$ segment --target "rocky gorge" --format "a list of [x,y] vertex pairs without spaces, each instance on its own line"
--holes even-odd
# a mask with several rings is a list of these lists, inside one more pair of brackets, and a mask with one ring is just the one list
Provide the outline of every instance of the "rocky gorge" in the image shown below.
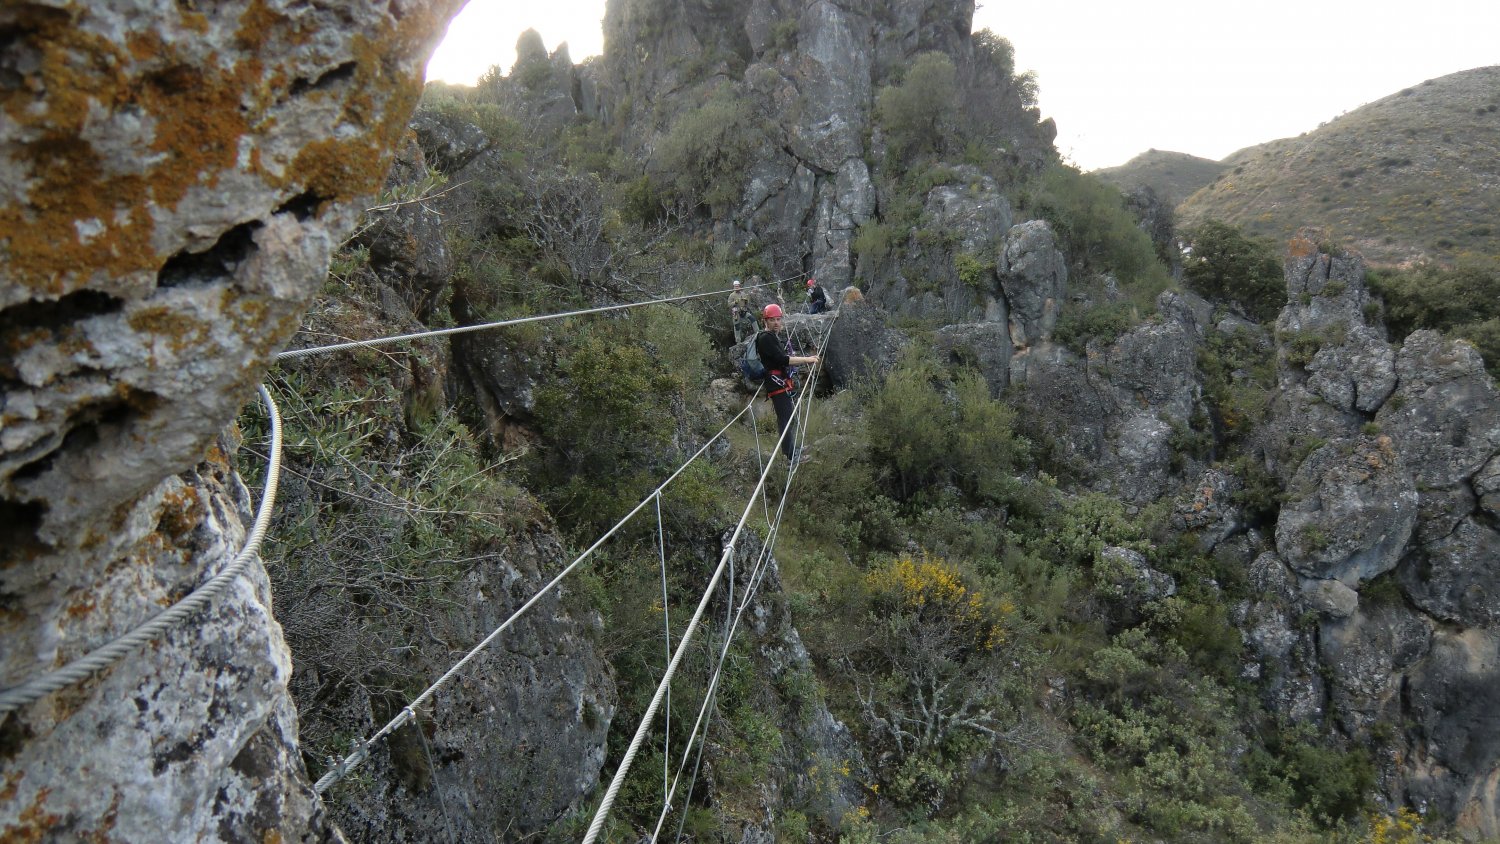
[[[1104,652],[1142,631],[1165,641],[1188,596],[1221,615],[1233,677],[1266,719],[1308,726],[1307,745],[1372,749],[1373,777],[1353,790],[1387,815],[1405,807],[1469,840],[1500,837],[1500,750],[1492,725],[1500,652],[1493,567],[1500,529],[1500,396],[1472,344],[1427,330],[1393,339],[1359,257],[1304,232],[1285,246],[1285,305],[1271,324],[1095,253],[1085,227],[1037,184],[1054,163],[1053,131],[991,41],[971,35],[971,2],[610,2],[605,26],[612,48],[582,66],[523,37],[512,73],[489,79],[491,103],[529,128],[508,147],[490,112],[431,102],[413,117],[418,67],[454,4],[260,4],[164,12],[120,0],[105,7],[28,6],[0,13],[18,48],[8,50],[1,435],[5,689],[91,650],[183,596],[242,547],[253,498],[241,478],[260,423],[237,414],[292,333],[364,337],[480,320],[572,296],[596,304],[654,290],[626,253],[639,247],[663,291],[701,276],[815,277],[843,303],[824,365],[839,396],[891,386],[915,353],[930,354],[945,407],[963,403],[954,371],[972,373],[1042,456],[1003,479],[1044,489],[1059,510],[1106,500],[1122,517],[1161,513],[1170,537],[1094,530],[1076,575],[1095,590],[1074,609]],[[325,428],[310,403],[286,408],[306,444],[291,454],[267,562],[179,630],[84,682],[6,714],[0,726],[0,837],[22,840],[576,840],[642,704],[641,611],[621,608],[640,580],[623,561],[549,599],[482,663],[376,751],[357,776],[319,798],[307,775],[372,731],[551,576],[592,515],[541,482],[568,476],[560,401],[599,395],[588,364],[627,353],[580,330],[468,334],[409,353],[284,363],[272,375],[278,396],[337,395],[348,423]],[[856,840],[882,818],[965,819],[965,796],[934,759],[954,764],[981,794],[1026,790],[1026,752],[1087,757],[1082,716],[1108,697],[1102,671],[1024,662],[1026,623],[1009,630],[1016,649],[963,656],[997,684],[967,690],[985,704],[951,715],[988,743],[908,757],[877,686],[936,667],[855,644],[877,640],[880,613],[840,602],[878,585],[879,559],[962,543],[921,525],[947,510],[976,537],[994,529],[994,568],[1021,570],[1030,554],[1071,552],[1022,539],[1027,498],[979,495],[960,469],[893,516],[863,502],[839,525],[804,523],[771,559],[719,707],[724,728],[683,811],[709,841]],[[733,408],[732,349],[713,310],[681,314],[712,341],[712,356],[667,367],[682,383],[658,381],[660,449],[697,442],[708,380]],[[1276,824],[1262,817],[1175,827],[1124,797],[1042,840],[1257,840]],[[957,117],[925,153],[890,118],[921,54],[947,56]],[[673,576],[690,580],[718,559],[724,526],[705,491],[671,522]],[[725,170],[676,144],[703,108],[752,136]],[[821,449],[830,465],[866,423],[832,395]],[[607,129],[623,178],[557,163]],[[1089,777],[1044,793],[1040,805],[1066,805],[1105,779],[1118,748],[1091,756]],[[432,514],[401,497],[415,476],[454,480]],[[803,474],[826,498],[858,480],[852,460]],[[724,479],[750,472],[743,441],[717,454]],[[1167,571],[1165,547],[1180,541],[1205,567]],[[684,336],[639,318],[656,355]],[[831,317],[794,316],[792,333],[818,339]],[[647,202],[616,202],[614,181],[644,185]],[[758,536],[735,551],[742,579],[762,550]],[[1079,329],[1081,318],[1125,314],[1112,330]],[[1265,396],[1252,420],[1224,396]],[[1020,590],[1023,576],[1001,572],[986,582]],[[975,164],[954,137],[992,150]],[[415,536],[441,551],[410,562]],[[530,459],[525,475],[483,469]],[[682,183],[684,161],[707,175]],[[484,250],[518,257],[486,265]]]

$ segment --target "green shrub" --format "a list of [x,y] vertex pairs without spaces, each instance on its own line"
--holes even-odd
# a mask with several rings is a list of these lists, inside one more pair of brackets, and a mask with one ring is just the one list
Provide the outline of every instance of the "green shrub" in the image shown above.
[[656,148],[648,167],[654,183],[661,185],[680,201],[691,206],[702,204],[723,207],[739,200],[748,168],[765,137],[765,130],[746,99],[740,96],[732,85],[719,86],[705,104],[680,115]]
[[954,260],[955,268],[960,279],[963,283],[972,288],[983,292],[991,289],[990,266],[972,253],[959,253]]
[[1285,285],[1280,261],[1271,245],[1265,241],[1247,237],[1236,228],[1218,220],[1208,220],[1185,233],[1192,252],[1183,262],[1184,280],[1188,287],[1210,299],[1236,303],[1251,317],[1262,322],[1273,320],[1286,300]]
[[1403,338],[1412,331],[1424,328],[1439,330],[1446,335],[1470,340],[1482,354],[1491,373],[1500,377],[1500,259],[1470,259],[1462,261],[1453,269],[1429,264],[1410,269],[1372,271],[1369,275],[1370,286],[1384,298],[1387,321],[1395,336]]
[[958,90],[955,67],[951,58],[940,52],[929,52],[917,55],[900,83],[883,87],[877,96],[876,109],[879,120],[889,135],[892,150],[899,159],[904,159],[915,153],[939,150],[952,130],[952,123],[956,110]]
[[1085,355],[1090,342],[1095,341],[1107,347],[1140,322],[1137,307],[1127,301],[1109,304],[1096,305],[1090,308],[1065,310],[1058,320],[1053,332],[1053,339],[1080,355]]
[[1073,258],[1089,269],[1115,273],[1136,304],[1151,307],[1156,296],[1171,283],[1170,274],[1157,257],[1154,244],[1137,223],[1119,190],[1071,166],[1058,164],[1048,167],[1023,196],[1023,206],[1033,208],[1053,226]]
[[894,227],[871,220],[859,225],[851,245],[862,268],[877,266],[889,256],[899,235]]
[[892,493],[903,502],[934,483],[947,482],[980,499],[999,501],[1014,488],[1010,474],[1029,457],[1030,444],[1014,433],[1014,412],[1005,404],[992,398],[983,376],[968,370],[953,377],[951,398],[942,394],[943,378],[932,360],[921,352],[909,352],[867,401],[867,416],[880,421],[868,429],[870,450],[875,465],[887,467]]

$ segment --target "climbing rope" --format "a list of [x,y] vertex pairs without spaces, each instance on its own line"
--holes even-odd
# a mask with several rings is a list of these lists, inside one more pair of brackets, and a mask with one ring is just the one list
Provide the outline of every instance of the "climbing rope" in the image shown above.
[[359,745],[315,783],[314,790],[321,794],[367,758],[374,745],[415,717],[416,710],[562,581],[649,504],[749,411],[759,394],[759,389],[748,404],[652,492],[648,493],[636,506],[468,652],[378,731]]
[[[600,834],[631,766],[655,718],[669,687],[724,573],[730,569],[738,541],[776,462],[776,454],[785,439],[797,434],[797,425],[789,424],[778,439],[744,510],[706,587],[693,616],[684,631],[674,654],[611,781],[583,840],[583,844],[592,844]],[[820,348],[820,358],[840,314],[835,311],[835,318],[830,323]],[[805,401],[810,406],[811,389],[800,395],[793,412],[800,412]],[[787,484],[797,467],[789,464]]]
[[182,620],[205,606],[237,579],[256,557],[269,523],[279,480],[281,456],[281,422],[277,406],[265,386],[258,386],[258,391],[270,417],[271,439],[265,485],[251,532],[243,548],[230,564],[183,599],[131,631],[58,669],[46,673],[23,684],[0,691],[0,715],[12,711],[77,682],[109,666],[141,645],[154,640]]
[[[669,788],[664,790],[663,807],[650,840],[657,841],[671,807],[689,757],[697,745],[693,769],[685,795],[690,796],[695,788],[710,725],[712,708],[729,650],[741,619],[757,593],[774,551],[796,467],[792,466],[787,475],[774,519],[766,512],[767,535],[747,582],[746,593],[734,613],[732,622],[726,621],[726,635],[716,663],[710,671],[711,679],[676,773]],[[795,452],[805,446],[807,425],[810,419],[811,398],[809,398],[809,412],[796,417],[800,425],[794,438]],[[814,371],[808,382],[807,393],[809,397],[815,394],[820,368]],[[685,811],[680,813],[676,841],[681,840],[687,815]],[[827,329],[830,336],[838,313]],[[824,348],[828,345],[825,337]]]
[[[284,351],[275,356],[280,361],[330,353],[356,348],[372,348],[408,341],[468,333],[504,327],[635,308],[734,293],[734,288],[665,298],[550,314],[539,315],[474,325],[427,331],[360,341],[356,341]],[[799,275],[788,278],[740,288],[745,290],[778,285]]]

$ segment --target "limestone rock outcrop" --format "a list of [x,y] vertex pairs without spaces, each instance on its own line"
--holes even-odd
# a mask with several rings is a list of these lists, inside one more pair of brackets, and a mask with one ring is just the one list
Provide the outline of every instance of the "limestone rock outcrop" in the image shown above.
[[[1410,724],[1396,740],[1398,761],[1383,768],[1383,787],[1392,798],[1436,809],[1470,833],[1490,837],[1500,830],[1494,783],[1500,774],[1500,749],[1481,737],[1490,733],[1486,709],[1500,683],[1495,644],[1500,613],[1492,561],[1500,551],[1500,535],[1482,501],[1491,492],[1490,469],[1500,450],[1500,397],[1473,346],[1426,331],[1413,332],[1396,348],[1387,343],[1383,326],[1374,322],[1359,258],[1325,253],[1308,233],[1293,241],[1287,267],[1289,300],[1277,322],[1280,390],[1267,429],[1279,433],[1266,450],[1271,467],[1289,483],[1276,528],[1277,565],[1290,565],[1301,584],[1265,605],[1289,619],[1306,610],[1318,617],[1315,658],[1327,680],[1330,715],[1350,738],[1363,738],[1377,721]],[[1265,651],[1272,691],[1307,677],[1306,667],[1287,664],[1277,651]],[[1292,717],[1308,713],[1304,704],[1272,696],[1275,708]]]
[[[0,680],[7,688],[73,659],[142,623],[226,564],[243,542],[249,497],[231,469],[232,442],[219,438],[292,330],[363,204],[378,189],[418,96],[422,65],[458,2],[218,3],[209,7],[105,0],[87,3],[10,3],[0,13],[6,39],[0,160],[0,330],[7,353],[0,367],[0,593],[4,595]],[[333,836],[304,778],[286,693],[287,658],[260,568],[252,570],[194,620],[94,677],[5,716],[0,838],[69,834],[101,840],[316,840]]]
[[997,268],[1001,289],[1007,302],[1012,343],[1018,349],[1025,349],[1049,339],[1058,319],[1066,291],[1067,275],[1066,259],[1058,249],[1055,236],[1049,224],[1039,219],[1017,225],[1006,234]]

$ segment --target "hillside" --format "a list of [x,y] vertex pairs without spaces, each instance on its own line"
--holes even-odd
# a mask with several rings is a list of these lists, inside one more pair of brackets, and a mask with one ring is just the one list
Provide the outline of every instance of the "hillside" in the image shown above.
[[1352,245],[1374,264],[1398,264],[1426,258],[1449,262],[1467,254],[1500,255],[1500,228],[1494,224],[1500,205],[1500,67],[1492,65],[1429,80],[1348,113],[1311,132],[1241,150],[1223,160],[1227,170],[1217,181],[1187,199],[1178,209],[1183,225],[1214,217],[1244,226],[1249,232],[1285,240],[1301,225],[1324,226],[1335,240]]
[[1175,205],[1211,183],[1228,169],[1226,164],[1183,153],[1151,149],[1134,157],[1124,165],[1091,171],[1093,175],[1126,191],[1143,186],[1149,187],[1165,202]]

